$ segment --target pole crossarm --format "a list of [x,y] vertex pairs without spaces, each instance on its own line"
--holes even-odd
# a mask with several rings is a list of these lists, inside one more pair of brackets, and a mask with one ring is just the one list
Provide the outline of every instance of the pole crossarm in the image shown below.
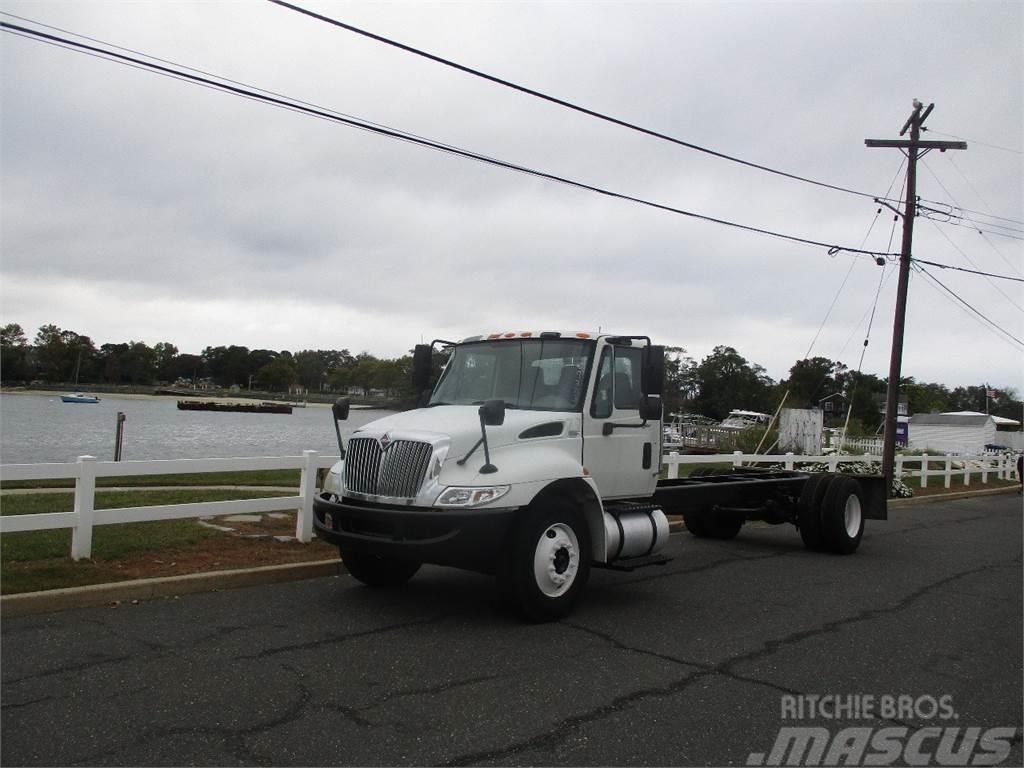
[[921,149],[938,149],[943,152],[950,149],[961,150],[967,150],[967,143],[963,141],[950,141],[912,140],[865,139],[865,146],[873,148],[908,148],[915,147]]

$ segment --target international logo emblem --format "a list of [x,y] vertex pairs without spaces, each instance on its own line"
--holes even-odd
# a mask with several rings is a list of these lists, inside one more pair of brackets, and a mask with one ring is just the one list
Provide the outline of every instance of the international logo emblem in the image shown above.
[[388,433],[384,433],[378,440],[382,452],[386,452],[387,450],[393,442]]

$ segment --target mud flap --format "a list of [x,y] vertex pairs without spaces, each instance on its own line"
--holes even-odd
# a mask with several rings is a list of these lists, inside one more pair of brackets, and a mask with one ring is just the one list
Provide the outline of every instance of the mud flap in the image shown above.
[[888,494],[886,490],[884,477],[877,475],[849,474],[844,476],[855,478],[859,483],[863,491],[866,508],[863,513],[865,519],[888,520],[887,505]]

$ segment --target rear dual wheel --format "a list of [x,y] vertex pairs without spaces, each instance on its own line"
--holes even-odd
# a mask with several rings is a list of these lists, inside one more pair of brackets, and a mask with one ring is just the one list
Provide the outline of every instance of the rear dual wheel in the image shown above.
[[857,549],[863,536],[865,501],[862,488],[856,479],[838,474],[817,474],[809,477],[803,489],[798,504],[798,526],[806,548],[814,550],[826,550],[841,554],[850,554]]

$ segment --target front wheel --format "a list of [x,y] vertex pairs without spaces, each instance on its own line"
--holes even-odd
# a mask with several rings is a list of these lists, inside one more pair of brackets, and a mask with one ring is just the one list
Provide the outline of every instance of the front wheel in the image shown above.
[[341,545],[339,549],[341,558],[350,574],[359,581],[371,587],[386,587],[403,585],[421,568],[420,562],[372,554],[359,549]]
[[523,513],[524,517],[511,531],[504,560],[498,574],[499,588],[505,598],[529,620],[539,622],[558,620],[570,612],[584,589],[589,577],[591,553],[589,532],[580,512],[567,502],[550,502]]

